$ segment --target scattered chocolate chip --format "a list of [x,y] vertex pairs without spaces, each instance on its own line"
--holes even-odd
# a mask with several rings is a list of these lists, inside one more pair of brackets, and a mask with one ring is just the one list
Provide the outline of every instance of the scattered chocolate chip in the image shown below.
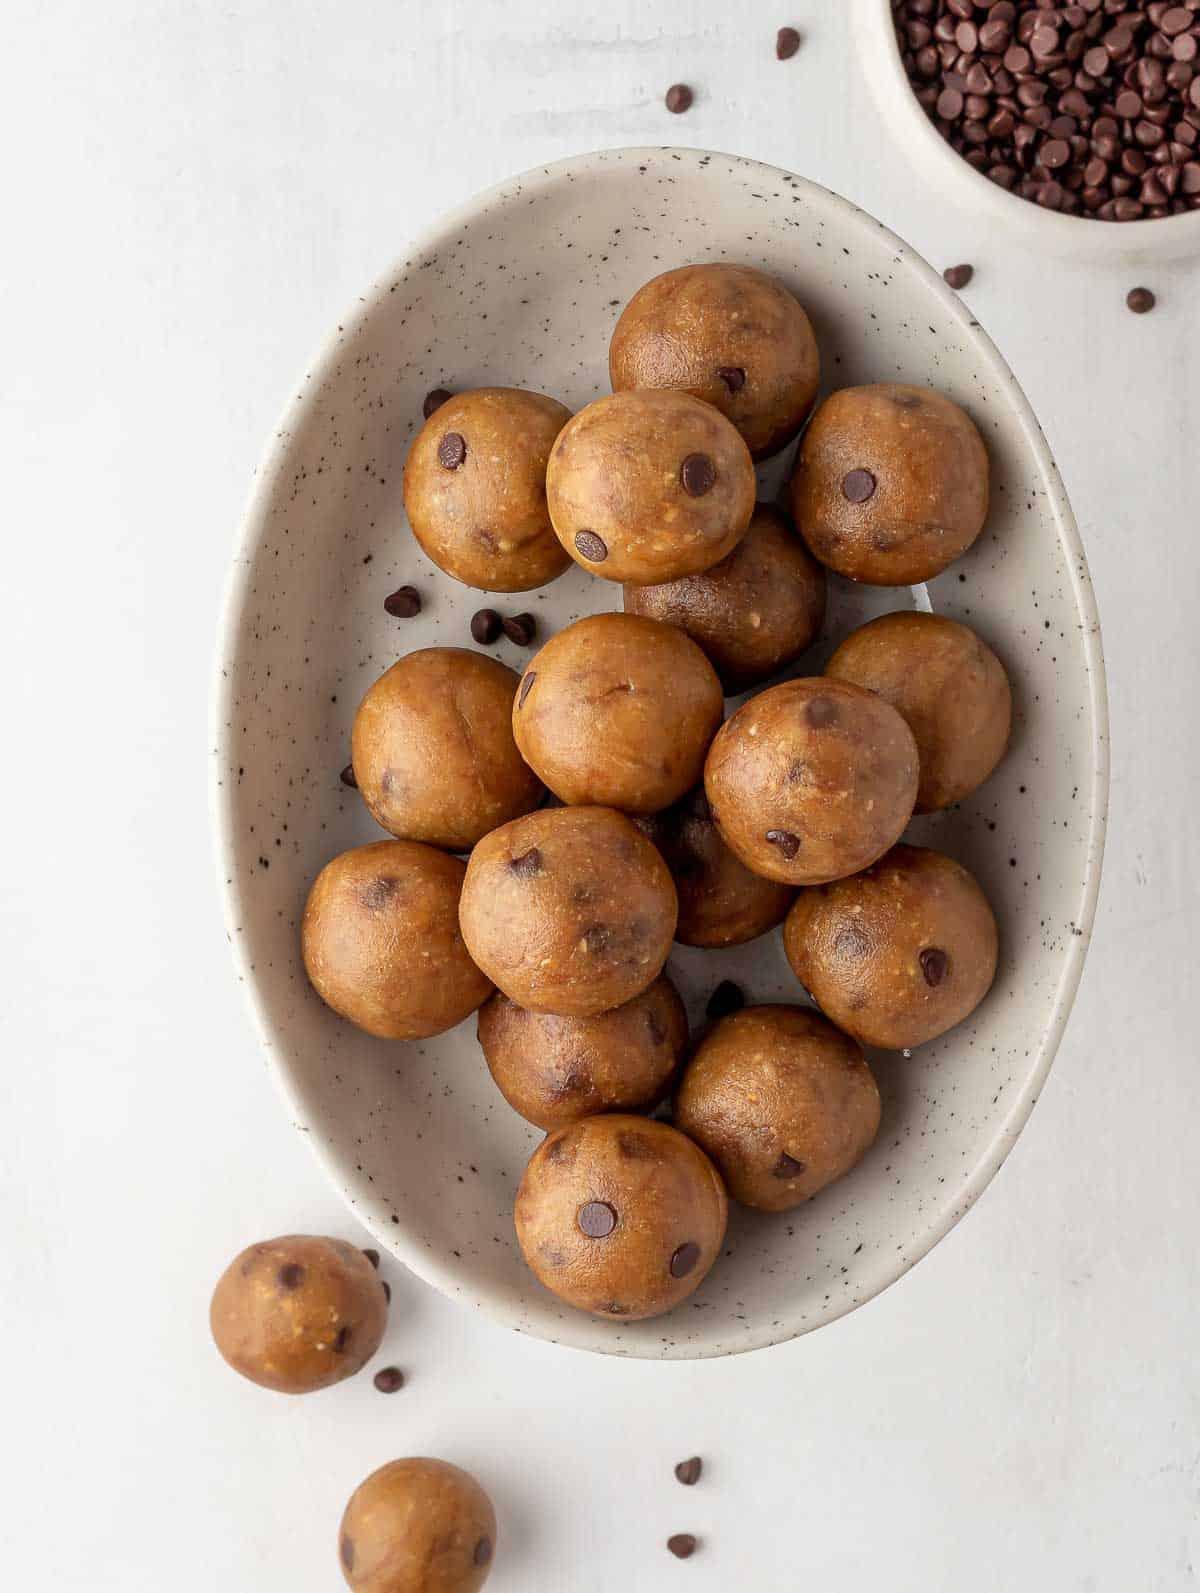
[[680,481],[686,493],[692,497],[700,497],[706,495],[712,488],[716,480],[716,469],[713,461],[708,455],[700,453],[692,453],[683,460],[680,472]]
[[384,1394],[392,1394],[400,1390],[404,1385],[404,1375],[397,1367],[388,1367],[381,1370],[374,1375],[373,1382],[375,1389]]
[[581,1232],[589,1238],[604,1238],[611,1234],[615,1228],[617,1220],[616,1211],[609,1203],[601,1201],[589,1201],[580,1207],[577,1213],[577,1224]]
[[458,432],[449,432],[442,437],[439,443],[437,453],[439,463],[444,469],[455,470],[462,465],[466,457],[467,450],[464,438]]
[[488,1563],[492,1556],[492,1545],[490,1539],[486,1536],[482,1536],[475,1545],[473,1553],[473,1561],[476,1566],[482,1566]]
[[533,877],[542,871],[543,858],[538,848],[534,847],[517,857],[511,858],[508,865],[510,872],[522,878]]
[[689,1487],[695,1485],[702,1473],[702,1461],[700,1457],[694,1456],[674,1465],[674,1475],[681,1484]]
[[778,29],[775,48],[776,58],[781,61],[788,60],[795,56],[801,45],[801,36],[796,28],[790,26],[785,26]]
[[1156,297],[1152,291],[1144,287],[1135,287],[1129,291],[1126,297],[1127,307],[1136,314],[1144,314],[1153,309],[1156,303]]
[[436,388],[426,394],[422,407],[423,417],[427,419],[453,395],[445,388]]
[[745,386],[746,374],[744,368],[724,366],[717,368],[715,373],[731,394],[736,394]]
[[352,789],[357,789],[358,785],[352,764],[347,764],[341,771],[339,777],[342,784]]
[[667,91],[665,97],[665,104],[668,111],[674,114],[682,114],[690,108],[693,102],[693,92],[686,84],[674,84]]
[[501,617],[495,610],[486,608],[476,611],[472,616],[470,622],[470,633],[475,642],[484,646],[492,644],[500,635],[502,626]]
[[676,1557],[682,1559],[689,1558],[695,1551],[697,1547],[697,1540],[695,1536],[687,1533],[672,1535],[667,1541],[667,1549]]
[[926,948],[919,953],[919,961],[926,983],[931,987],[935,987],[941,983],[947,972],[949,959],[945,951],[939,948]]
[[277,1281],[281,1289],[290,1292],[300,1287],[305,1275],[303,1266],[297,1263],[287,1263],[278,1270]]
[[696,1243],[689,1241],[678,1247],[671,1256],[669,1267],[670,1275],[677,1279],[683,1278],[693,1270],[700,1258],[700,1248]]
[[384,1280],[381,1284],[384,1294],[386,1302],[390,1304],[392,1293],[390,1284]]
[[783,830],[773,829],[766,832],[766,840],[771,844],[777,847],[785,858],[789,860],[795,858],[800,848],[800,839],[794,833]]
[[715,1020],[729,1015],[745,1006],[745,996],[740,987],[731,981],[723,980],[716,987],[710,996],[706,1008],[707,1017]]
[[372,1248],[363,1249],[363,1255],[369,1262],[372,1267],[378,1270],[381,1262],[380,1252]]
[[805,1170],[804,1163],[783,1152],[772,1170],[773,1176],[782,1179],[790,1179],[801,1175]]
[[876,488],[876,479],[870,471],[861,468],[848,471],[841,484],[842,493],[849,502],[857,504],[862,503],[870,499]]
[[574,541],[575,547],[582,556],[591,562],[601,562],[607,558],[608,554],[607,545],[599,535],[589,530],[581,530],[575,534]]
[[535,638],[537,622],[533,614],[527,612],[514,616],[502,619],[503,631],[508,640],[521,647],[529,647]]
[[956,290],[960,290],[968,285],[973,276],[973,266],[964,263],[948,267],[943,272],[943,278],[950,287]]
[[517,699],[517,705],[518,709],[522,708],[537,678],[537,671],[529,670],[522,679]]
[[407,585],[400,588],[384,599],[384,609],[389,615],[399,618],[413,618],[420,613],[422,605],[420,594],[414,587]]

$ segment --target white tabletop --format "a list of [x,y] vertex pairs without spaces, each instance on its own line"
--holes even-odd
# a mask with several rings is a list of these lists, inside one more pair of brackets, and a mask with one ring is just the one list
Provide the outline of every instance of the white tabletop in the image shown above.
[[[0,650],[9,692],[3,798],[0,1332],[7,1372],[0,1488],[0,1583],[23,1593],[305,1593],[339,1586],[334,1532],[345,1497],[372,1467],[400,1453],[436,1453],[474,1469],[498,1502],[502,1543],[488,1593],[814,1588],[824,1593],[1010,1593],[1014,1587],[1116,1593],[1194,1589],[1200,1569],[1200,1375],[1196,1371],[1199,1047],[1189,1011],[1200,943],[1200,776],[1196,267],[1105,271],[1038,260],[947,208],[885,139],[851,57],[841,0],[785,5],[647,0],[222,0],[16,0],[5,11],[3,320],[3,500]],[[1100,599],[1113,715],[1112,823],[1096,938],[1063,1049],[1026,1133],[981,1204],[910,1276],[851,1318],[783,1348],[711,1364],[626,1364],[549,1347],[480,1321],[389,1266],[395,1301],[383,1360],[405,1368],[408,1387],[387,1399],[364,1377],[310,1400],[272,1397],[227,1373],[207,1338],[207,1295],[228,1257],[250,1240],[288,1230],[354,1234],[354,1223],[289,1125],[259,1056],[226,953],[208,830],[205,734],[214,624],[233,532],[260,449],[309,351],[356,293],[438,212],[513,171],[591,147],[664,141],[703,145],[774,161],[846,193],[940,264],[975,263],[967,298],[1026,386],[1073,494]],[[793,21],[807,34],[793,62],[775,62],[774,32]],[[661,96],[678,79],[695,86],[695,108],[670,117]],[[693,1452],[706,1458],[703,1482],[684,1491],[670,1467]],[[1152,315],[1127,313],[1124,292],[1140,279],[1159,295]],[[704,1540],[685,1565],[662,1546],[678,1530]]]

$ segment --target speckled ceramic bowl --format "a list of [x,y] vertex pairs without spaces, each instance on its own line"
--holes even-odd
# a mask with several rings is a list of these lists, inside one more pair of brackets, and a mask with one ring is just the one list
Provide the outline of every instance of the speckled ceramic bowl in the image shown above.
[[[999,354],[942,279],[891,233],[841,198],[796,177],[747,161],[688,150],[621,150],[577,158],[515,178],[436,224],[356,304],[307,371],[270,444],[242,530],[221,634],[214,732],[215,823],[235,961],[295,1124],[371,1234],[425,1280],[517,1329],[599,1352],[666,1358],[713,1356],[765,1346],[822,1325],[869,1299],[911,1267],[967,1210],[1004,1159],[1036,1098],[1062,1033],[1085,955],[1100,871],[1107,775],[1104,677],[1096,612],[1077,529],[1036,419]],[[297,927],[309,882],[334,852],[380,836],[356,794],[340,785],[355,707],[366,686],[401,653],[429,644],[469,645],[468,617],[485,600],[436,571],[419,552],[402,514],[400,471],[427,389],[499,383],[541,388],[576,408],[607,389],[606,343],[622,304],[645,279],[674,264],[723,258],[766,267],[793,288],[814,318],[828,387],[883,378],[938,385],[966,407],[981,426],[994,462],[993,508],[985,534],[965,558],[916,595],[835,585],[826,642],[804,665],[811,672],[845,630],[870,615],[916,601],[974,624],[1007,662],[1017,692],[1014,746],[996,776],[960,810],[919,821],[912,831],[966,861],[989,892],[1002,926],[998,983],[974,1018],[911,1057],[876,1058],[885,1114],[876,1146],[854,1173],[803,1208],[776,1217],[734,1212],[727,1253],[694,1297],[667,1318],[625,1325],[572,1313],[538,1285],[516,1251],[511,1212],[514,1189],[538,1135],[501,1100],[476,1047],[474,1020],[435,1040],[411,1046],[374,1041],[333,1016],[306,985]],[[727,954],[678,949],[669,964],[698,1026],[711,987],[730,976],[758,1000],[802,1000],[775,934]],[[535,611],[544,637],[581,614],[616,606],[619,591],[576,568],[540,592],[493,600],[505,612]],[[383,597],[402,582],[417,585],[425,602],[419,620],[400,622],[383,613]],[[776,490],[788,459],[762,471],[763,491]],[[505,642],[491,650],[518,669],[526,656]]]

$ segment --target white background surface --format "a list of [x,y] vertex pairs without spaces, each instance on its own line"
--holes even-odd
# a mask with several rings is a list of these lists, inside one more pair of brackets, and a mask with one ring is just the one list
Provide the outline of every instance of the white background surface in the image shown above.
[[[1196,1362],[1199,1051],[1192,1014],[1200,924],[1194,793],[1199,775],[1196,265],[1101,271],[1040,261],[946,207],[884,139],[851,57],[840,2],[504,0],[371,3],[11,0],[4,10],[0,572],[5,764],[0,912],[0,1318],[5,1384],[0,1480],[0,1585],[55,1593],[308,1593],[340,1586],[333,1541],[342,1503],[367,1470],[399,1453],[437,1453],[473,1468],[495,1496],[503,1525],[490,1593],[748,1589],[1128,1593],[1193,1589],[1200,1569],[1200,1378]],[[435,214],[517,169],[598,146],[674,140],[760,157],[829,184],[878,214],[936,263],[975,262],[968,299],[1027,389],[1072,491],[1099,596],[1109,668],[1114,760],[1110,842],[1096,938],[1065,1045],[1025,1135],[981,1204],[913,1274],[854,1316],[786,1347],[713,1364],[625,1364],[553,1348],[488,1326],[388,1267],[396,1296],[383,1358],[409,1373],[407,1389],[387,1400],[364,1377],[306,1401],[271,1396],[228,1374],[207,1340],[207,1295],[229,1256],[261,1235],[355,1229],[287,1121],[257,1053],[225,947],[206,815],[207,702],[214,624],[233,532],[259,451],[310,351],[356,293]],[[774,29],[792,21],[807,32],[796,60],[774,61]],[[670,118],[660,96],[677,79],[696,88],[693,112]],[[702,1485],[681,1490],[670,1466],[693,1451],[706,1457]],[[1129,315],[1122,298],[1140,280],[1160,295],[1150,317]],[[686,1565],[662,1547],[681,1529],[705,1540]]]

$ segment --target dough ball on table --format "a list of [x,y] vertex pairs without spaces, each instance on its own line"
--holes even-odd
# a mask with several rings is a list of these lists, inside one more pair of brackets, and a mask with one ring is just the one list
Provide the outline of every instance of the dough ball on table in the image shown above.
[[766,503],[756,505],[748,533],[725,559],[703,572],[658,585],[624,587],[624,611],[663,621],[681,629],[700,646],[718,673],[726,694],[738,693],[773,676],[797,658],[817,639],[825,616],[826,574],[794,533],[783,515]]
[[989,502],[989,459],[977,428],[963,410],[935,390],[891,384],[840,389],[819,406],[801,442],[791,486],[793,518],[811,550],[822,563],[852,580],[883,586],[913,585],[933,578],[970,547],[983,529]]
[[546,470],[551,448],[571,412],[552,397],[512,388],[483,388],[454,395],[432,413],[413,442],[404,468],[404,504],[414,535],[428,557],[449,575],[471,587],[489,591],[522,591],[545,585],[570,566],[551,526],[546,503]]
[[293,1235],[253,1244],[236,1257],[218,1281],[210,1306],[210,1328],[219,1352],[232,1368],[259,1385],[282,1393],[301,1394],[328,1387],[358,1372],[378,1349],[386,1326],[387,1297],[377,1272],[361,1250],[339,1239]]
[[785,922],[784,950],[796,975],[830,1019],[866,1045],[897,1050],[913,1048],[942,1034],[972,1013],[991,987],[997,966],[998,932],[995,917],[978,883],[963,865],[936,851],[901,844],[862,874],[801,893]]
[[652,1110],[667,1094],[685,1054],[689,1030],[683,1002],[665,974],[637,996],[617,1008],[589,1017],[567,1017],[528,1011],[498,992],[479,1011],[478,1038],[493,1079],[510,1105],[527,1120],[547,1131],[601,1112],[642,1112]]
[[316,992],[335,1011],[369,1033],[383,1038],[409,1040],[429,1037],[454,1027],[484,1002],[493,987],[468,954],[459,926],[459,899],[467,867],[458,859],[422,843],[394,840],[369,844],[340,854],[322,869],[309,894],[302,922],[302,950],[305,969]]
[[360,793],[377,822],[394,835],[455,851],[467,851],[492,828],[537,807],[543,793],[541,782],[521,757],[512,734],[512,708],[518,684],[517,673],[482,653],[460,648],[428,648],[407,655],[386,671],[368,690],[355,716],[352,747],[353,768]]
[[564,428],[553,448],[547,473],[548,504],[555,531],[570,556],[592,573],[618,582],[658,583],[708,568],[729,554],[748,529],[754,505],[756,485],[752,459],[736,429],[713,407],[680,391],[620,392],[588,404]]
[[680,944],[711,948],[733,946],[753,940],[782,922],[795,896],[794,888],[752,873],[724,843],[715,824],[702,786],[698,786],[687,798],[665,812],[636,820],[639,828],[654,841],[671,871],[679,899],[679,913],[675,937]]
[[792,885],[815,884],[856,872],[880,857],[899,837],[911,817],[918,784],[917,749],[911,732],[896,709],[861,687],[818,677],[786,681],[749,700],[723,727],[713,742],[705,767],[705,788],[713,816],[727,845],[754,872]]
[[849,1171],[873,1143],[880,1123],[880,1093],[859,1045],[816,1012],[798,1006],[769,1005],[746,1008],[717,1022],[698,1047],[681,1080],[674,1106],[674,1123],[705,1150],[717,1165],[731,1196],[746,1206],[775,1211],[794,1207]]
[[627,1115],[605,1115],[586,1119],[551,1133],[534,1153],[522,1178],[514,1206],[517,1237],[525,1260],[540,1281],[567,1304],[596,1315],[628,1320],[652,1317],[668,1311],[695,1290],[719,1255],[727,1221],[727,1199],[720,1177],[706,1154],[677,1130],[661,1122]]
[[755,459],[775,453],[793,439],[811,410],[820,377],[819,353],[808,317],[796,298],[775,279],[751,267],[720,263],[687,266],[666,272],[644,285],[628,303],[614,330],[608,355],[613,389],[682,389],[718,408],[738,429]]
[[631,813],[653,812],[669,805],[699,780],[708,747],[723,717],[723,696],[719,681],[701,650],[680,631],[657,621],[619,613],[605,613],[577,621],[553,637],[532,660],[522,679],[512,711],[512,727],[520,753],[556,795],[569,804],[603,804]]
[[468,863],[460,910],[462,933],[471,955],[488,976],[511,1000],[533,1011],[588,1017],[633,1000],[659,976],[671,947],[678,903],[670,875],[657,849],[624,815],[603,806],[543,809],[496,829],[476,846]]
[[442,1460],[418,1457],[394,1460],[375,1471],[355,1490],[344,1512],[339,1531],[339,1560],[345,1580],[354,1593],[476,1593],[486,1581],[494,1559],[497,1537],[496,1513],[486,1492],[469,1473]]
[[989,777],[1007,750],[1012,714],[1011,690],[1005,670],[993,651],[968,627],[943,616],[918,612],[899,612],[878,617],[853,633],[840,645],[826,666],[826,675],[870,689],[898,710],[912,730],[918,749],[920,772],[916,811],[927,812],[946,807],[970,794]]

